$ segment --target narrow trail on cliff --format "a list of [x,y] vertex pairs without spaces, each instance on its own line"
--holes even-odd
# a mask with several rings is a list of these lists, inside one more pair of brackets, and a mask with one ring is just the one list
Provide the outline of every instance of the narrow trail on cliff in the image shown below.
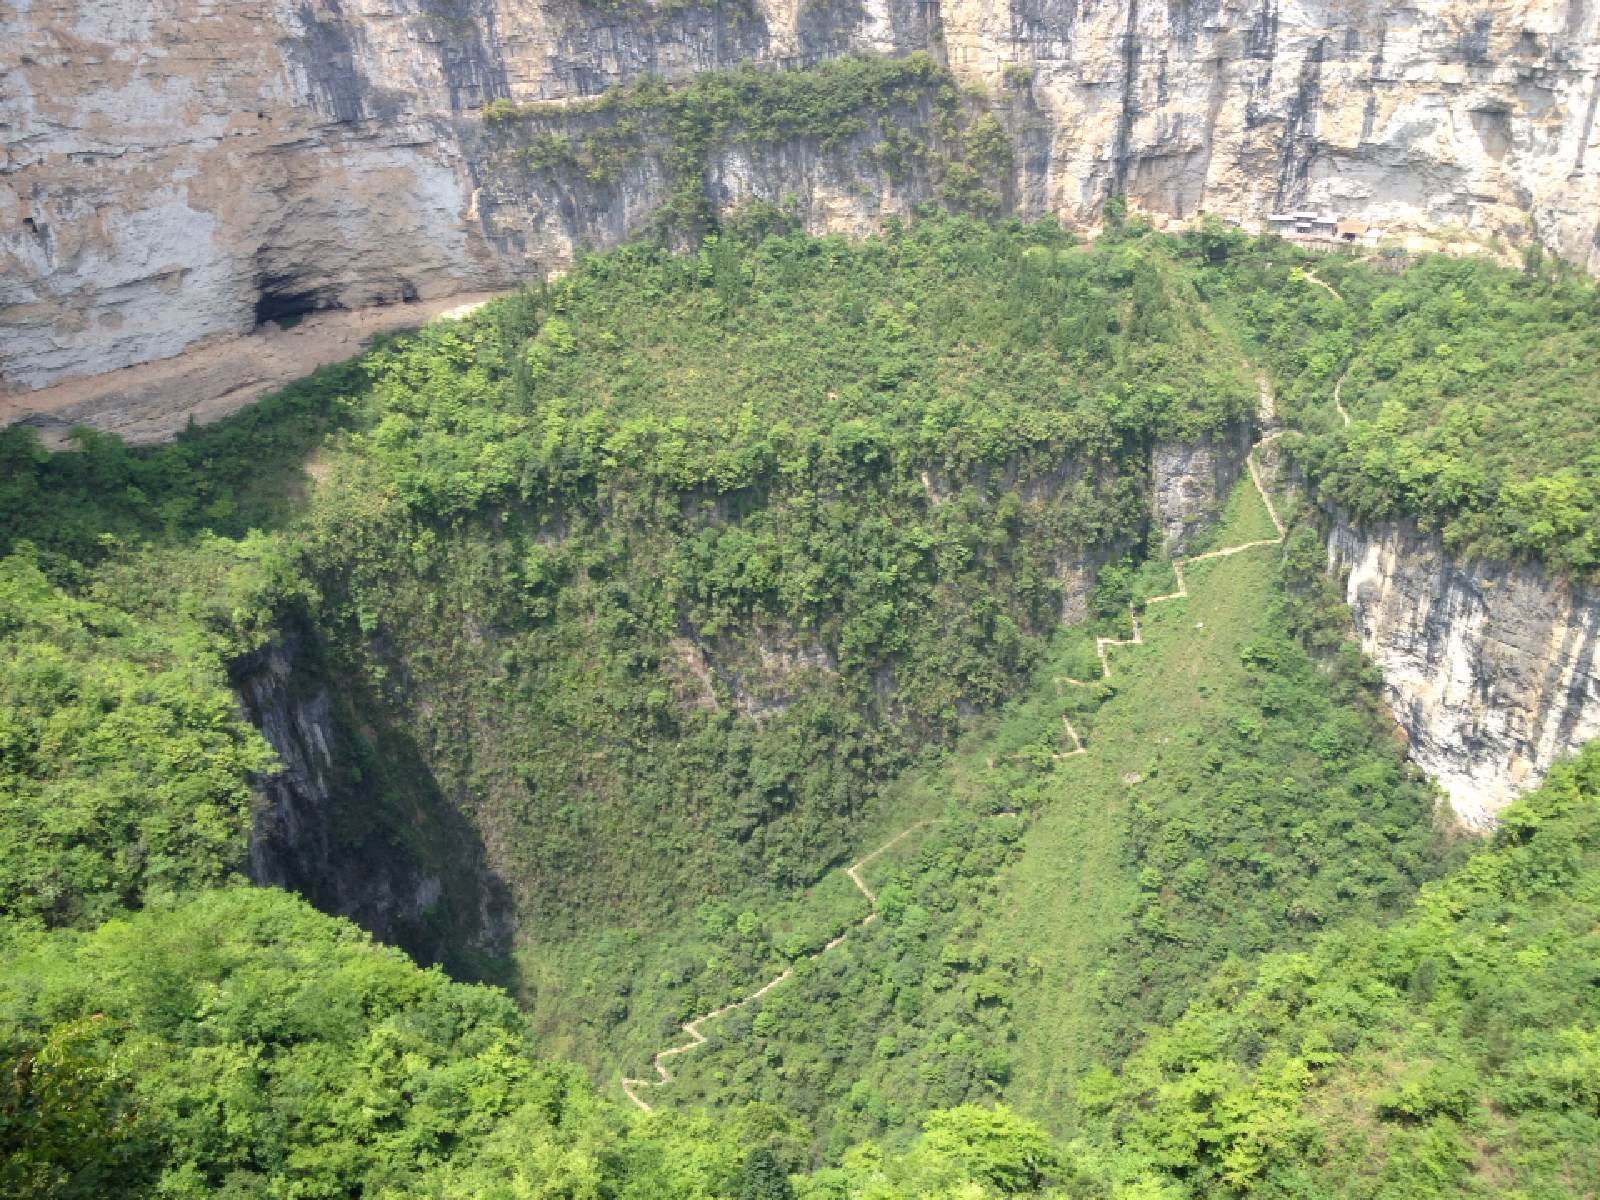
[[1333,391],[1333,400],[1337,411],[1344,425],[1348,427],[1351,423],[1351,418],[1348,412],[1342,404],[1342,386],[1349,372],[1348,366],[1336,382]]
[[[673,1081],[666,1060],[691,1052],[709,1041],[701,1026],[758,1001],[794,977],[795,966],[790,966],[745,996],[685,1022],[679,1027],[688,1039],[658,1051],[651,1060],[658,1079],[622,1076],[619,1084],[630,1101],[644,1113],[654,1108],[640,1093],[641,1089],[663,1087]],[[1280,436],[1274,430],[1255,440],[1246,458],[1246,468],[1276,533],[1275,537],[1252,540],[1172,561],[1177,587],[1175,591],[1146,599],[1146,607],[1189,597],[1184,568],[1195,563],[1225,558],[1257,548],[1282,544],[1287,531],[1265,486],[1255,457],[1260,447]],[[845,869],[845,874],[870,905],[869,913],[803,961],[814,961],[840,947],[853,932],[873,924],[880,916],[877,895],[861,876],[861,870],[918,830],[938,822],[935,817],[913,823]],[[1133,637],[1124,639],[1101,637],[1095,641],[1103,679],[1112,677],[1108,648],[1144,644],[1136,612],[1132,613]],[[1061,717],[1073,748],[1053,756],[1060,760],[1088,753],[1088,748],[1065,715]],[[1274,397],[1264,376],[1260,381],[1260,416],[1269,426],[1275,419]],[[1055,682],[1092,687],[1093,682],[1061,676]]]
[[1304,278],[1326,291],[1341,303],[1345,303],[1344,297],[1335,287],[1318,277],[1314,271],[1308,270],[1303,273]]
[[[1333,402],[1344,426],[1350,426],[1351,418],[1342,401],[1342,386],[1351,368],[1347,365],[1333,387]],[[1348,304],[1342,294],[1334,287],[1321,279],[1312,271],[1306,271],[1303,276],[1309,281],[1324,289],[1341,304]]]
[[[1189,597],[1184,571],[1186,566],[1210,560],[1225,558],[1260,547],[1280,545],[1286,536],[1286,530],[1264,485],[1255,459],[1256,449],[1278,437],[1278,433],[1269,433],[1257,441],[1252,447],[1246,462],[1252,482],[1265,505],[1267,513],[1277,533],[1275,537],[1248,541],[1200,554],[1173,560],[1172,565],[1177,584],[1177,590],[1145,599],[1145,607]],[[1144,644],[1137,611],[1130,610],[1133,635],[1128,638],[1097,637],[1095,646],[1101,669],[1101,680],[1112,678],[1113,673],[1107,651],[1111,648]],[[1062,759],[1086,753],[1088,748],[1068,718],[1063,714],[1062,720],[1072,745],[1072,749],[1053,756]],[[1077,679],[1070,676],[1058,676],[1056,682],[1081,687],[1093,686],[1098,681]]]
[[[1251,540],[1200,554],[1172,560],[1171,564],[1177,585],[1174,591],[1146,599],[1144,607],[1186,598],[1189,594],[1184,568],[1196,563],[1229,557],[1252,549],[1282,544],[1286,535],[1286,529],[1264,484],[1256,459],[1259,448],[1280,436],[1278,432],[1268,432],[1254,442],[1246,458],[1246,465],[1252,482],[1263,503],[1276,533],[1276,537]],[[1132,636],[1128,638],[1097,637],[1094,645],[1101,669],[1101,680],[1112,678],[1112,671],[1108,653],[1110,648],[1144,644],[1137,611],[1130,609]],[[1059,760],[1087,753],[1088,748],[1068,718],[1063,714],[1062,720],[1073,748],[1053,756]],[[1271,422],[1275,411],[1270,388],[1264,377],[1261,381],[1261,413],[1264,420]],[[1055,682],[1081,687],[1093,686],[1098,681],[1077,679],[1070,676],[1058,676]]]

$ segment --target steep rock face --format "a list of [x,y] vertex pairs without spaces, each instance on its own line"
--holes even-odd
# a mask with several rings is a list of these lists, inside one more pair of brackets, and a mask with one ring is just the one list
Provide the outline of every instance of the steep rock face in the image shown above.
[[1193,537],[1212,521],[1244,469],[1251,445],[1251,430],[1243,425],[1222,436],[1191,442],[1161,442],[1152,452],[1152,516],[1164,539],[1169,553],[1177,557],[1189,553]]
[[[259,780],[248,857],[251,882],[295,890],[325,911],[350,918],[382,940],[403,947],[422,963],[445,962],[462,975],[494,974],[494,958],[505,950],[512,929],[503,886],[485,866],[482,848],[466,823],[442,804],[415,804],[427,789],[411,788],[412,813],[393,810],[393,793],[366,785],[361,768],[379,756],[336,716],[334,698],[321,679],[315,648],[304,634],[290,632],[231,665],[233,684],[248,717],[261,731],[278,755],[279,769]],[[403,821],[425,817],[426,838],[406,839]]]
[[1436,538],[1399,523],[1362,530],[1337,520],[1329,536],[1330,567],[1348,570],[1347,597],[1364,649],[1381,668],[1394,715],[1409,737],[1413,758],[1442,786],[1458,816],[1475,829],[1489,826],[1498,810],[1543,779],[1553,761],[1600,734],[1600,591],[1552,580],[1534,568],[1453,561]]
[[[1439,238],[1539,240],[1591,269],[1600,268],[1600,7],[1585,0],[1421,0],[1401,6],[1370,0],[1096,0],[858,0],[752,0],[731,4],[600,3],[575,0],[189,0],[78,0],[72,6],[20,0],[0,13],[0,385],[21,389],[172,355],[195,342],[300,312],[499,287],[564,264],[580,244],[608,244],[639,230],[666,192],[658,164],[647,158],[621,179],[600,184],[508,180],[477,112],[491,99],[562,101],[651,74],[674,78],[749,61],[796,68],[848,52],[934,51],[963,83],[982,84],[1017,149],[1005,200],[1018,212],[1092,223],[1106,196],[1118,192],[1159,217],[1211,212],[1253,224],[1279,207],[1316,207]],[[724,204],[750,196],[795,196],[810,227],[861,230],[928,197],[922,187],[891,187],[865,146],[725,152],[708,166],[707,192]]]
[[1134,0],[1092,5],[1065,0],[1025,0],[1017,4],[959,3],[943,5],[943,30],[953,70],[1011,88],[1046,131],[1038,153],[1020,163],[1026,206],[1086,217],[1106,193],[1122,192],[1148,211],[1184,218],[1202,210],[1251,222],[1285,208],[1315,208],[1374,221],[1390,233],[1425,232],[1446,243],[1455,236],[1537,238],[1591,269],[1600,268],[1599,180],[1594,173],[1600,10],[1585,0],[1518,0],[1492,5],[1430,0],[1398,5],[1367,0],[1184,0],[1174,3]]

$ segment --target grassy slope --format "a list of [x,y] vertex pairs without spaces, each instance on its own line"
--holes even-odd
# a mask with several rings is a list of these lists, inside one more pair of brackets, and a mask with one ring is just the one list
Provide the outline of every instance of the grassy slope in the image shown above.
[[[1041,1111],[1055,1110],[1070,1093],[1071,1081],[1103,1050],[1105,1034],[1093,979],[1098,963],[1129,923],[1140,888],[1126,868],[1122,843],[1128,807],[1136,801],[1157,805],[1173,800],[1174,781],[1206,751],[1206,731],[1236,711],[1249,681],[1240,663],[1240,648],[1269,629],[1276,549],[1265,547],[1186,569],[1190,597],[1150,607],[1140,622],[1146,645],[1110,649],[1115,691],[1103,705],[1074,721],[1091,752],[1063,760],[1056,767],[1057,799],[1030,831],[1022,858],[1002,882],[1003,905],[993,918],[994,938],[1013,953],[1026,956],[1032,968],[1018,994],[1016,1070],[1008,1094]],[[1246,482],[1234,491],[1213,542],[1220,547],[1272,535],[1272,525],[1256,493]]]
[[[901,1127],[921,1108],[998,1095],[1060,1127],[1071,1125],[1075,1082],[1096,1063],[1115,1063],[1135,1045],[1144,1022],[1167,1022],[1181,1013],[1194,985],[1222,959],[1282,946],[1354,912],[1389,911],[1439,867],[1440,849],[1427,830],[1427,792],[1407,779],[1379,718],[1339,697],[1336,676],[1313,667],[1285,637],[1279,549],[1264,547],[1186,568],[1190,597],[1152,606],[1140,620],[1146,645],[1111,649],[1112,683],[1082,688],[1058,682],[1062,674],[1085,675],[1085,638],[1131,633],[1123,619],[1062,631],[1028,695],[964,740],[942,764],[903,778],[886,794],[884,831],[932,816],[945,819],[871,871],[885,905],[884,918],[755,1008],[728,1015],[706,1029],[711,1043],[670,1062],[674,1080],[649,1098],[671,1108],[757,1099],[797,1108],[815,1123],[823,1151]],[[1273,527],[1247,480],[1230,499],[1216,545],[1255,540]],[[1186,918],[1171,909],[1223,868],[1239,876]],[[1297,711],[1274,730],[1261,718],[1261,696],[1274,691]],[[1364,796],[1341,795],[1333,777],[1345,770],[1373,785]],[[1145,595],[1172,590],[1171,570],[1143,572]],[[1088,753],[1057,758],[1073,747],[1063,713],[1083,736]],[[1326,790],[1327,820],[1307,809],[1308,794]],[[964,822],[986,857],[952,831]],[[1309,746],[1317,728],[1330,737],[1318,753]],[[1283,659],[1268,672],[1259,663],[1274,653]]]
[[[954,817],[873,866],[894,911],[766,1006],[774,1020],[730,1016],[721,1041],[689,1057],[669,1104],[771,1098],[819,1120],[831,1144],[911,1124],[920,1109],[1000,1094],[1055,1118],[1070,1111],[1081,1071],[1127,1052],[1142,1022],[1167,1022],[1220,958],[1290,944],[1352,911],[1390,912],[1413,883],[1437,870],[1421,789],[1404,779],[1380,724],[1285,648],[1274,552],[1265,548],[1188,570],[1190,598],[1154,607],[1142,622],[1148,645],[1113,649],[1114,687],[1057,689],[1053,674],[1093,677],[1093,635],[1128,636],[1125,617],[1059,637],[1031,695],[976,732],[950,757],[900,781],[828,845],[854,845],[843,864],[927,813]],[[957,454],[985,430],[994,442],[968,466],[998,464],[1021,443],[1059,453],[1055,433],[1016,433],[1040,393],[1087,422],[1112,398],[1051,391],[1049,375],[1080,378],[1064,356],[1099,353],[1061,327],[1058,344],[1003,319],[1012,273],[914,299],[909,264],[875,243],[848,272],[825,256],[845,248],[811,243],[765,257],[707,255],[695,289],[664,267],[682,346],[646,336],[659,311],[635,314],[612,303],[638,280],[600,277],[561,320],[546,323],[531,388],[555,430],[583,404],[615,416],[705,416],[699,438],[737,444],[753,420],[721,401],[731,391],[763,398],[756,426],[782,410],[784,375],[814,325],[838,353],[813,359],[804,387],[823,431],[867,421],[894,447],[891,496],[909,512],[922,501],[915,469],[925,455]],[[525,959],[530,1001],[548,1044],[612,1079],[620,1066],[638,1074],[684,1019],[735,995],[862,916],[862,900],[838,870],[808,859],[811,885],[782,897],[729,862],[703,905],[629,914],[626,926],[555,937]],[[488,560],[483,529],[435,551],[411,523],[418,573],[388,594],[394,606],[458,628],[491,588],[532,569]],[[560,593],[574,608],[557,616],[565,642],[530,618],[525,643],[562,667],[583,657],[596,615],[621,617],[646,589],[618,598],[617,578],[640,567],[601,544],[598,520]],[[598,830],[617,853],[617,878],[697,872],[679,844],[638,836],[654,810],[648,797],[617,787],[637,823]],[[622,496],[656,496],[636,483],[647,474],[668,498],[673,457],[619,440],[609,448],[638,460],[573,476]],[[413,418],[437,445],[527,445],[531,431],[457,430],[435,391],[417,387]],[[608,694],[639,694],[635,677],[597,678],[554,698],[524,663],[526,693],[509,704],[555,703],[585,722]],[[1271,532],[1256,496],[1245,486],[1230,501],[1214,545],[1253,540]],[[426,502],[481,476],[469,455],[458,465],[421,452]],[[1082,282],[1081,251],[1069,251],[1035,282],[1038,308],[1066,313],[1052,288]],[[795,325],[779,319],[786,288],[812,288],[833,301]],[[739,621],[752,606],[733,589],[732,598],[690,591],[701,617]],[[538,812],[528,825],[552,845],[592,809]],[[908,384],[962,396],[962,411],[941,434],[927,395]],[[926,247],[928,279],[972,269],[977,239],[946,262]],[[1129,396],[1154,396],[1153,378],[1186,365],[1164,359],[1130,374]],[[695,442],[691,475],[700,489],[720,470],[717,450]],[[492,681],[501,649],[475,633],[462,638]],[[1064,760],[1063,710],[1087,739],[1091,753]],[[1154,566],[1138,573],[1136,595],[1170,591],[1171,573]],[[1264,693],[1289,679],[1299,691],[1289,713],[1264,708]],[[401,468],[418,440],[407,426],[383,446]],[[1183,305],[1187,348],[1207,331],[1203,307]],[[1205,393],[1219,414],[1232,394],[1229,366]],[[1137,422],[1169,430],[1205,415],[1202,408]],[[668,505],[659,521],[662,541],[693,523]],[[737,363],[719,356],[732,330],[749,350]],[[1154,294],[1174,272],[1163,260],[1144,278]],[[991,593],[1007,583],[997,565],[973,585]],[[496,402],[492,393],[456,398],[473,414]],[[100,526],[86,518],[67,540],[91,543]],[[546,727],[530,717],[530,748],[548,749]],[[787,542],[797,531],[774,516],[764,532]],[[726,328],[700,321],[727,304],[734,310]],[[206,512],[199,527],[229,529],[231,518]],[[495,506],[505,495],[491,491],[460,507]],[[847,377],[877,380],[873,390],[847,391]],[[686,346],[704,358],[698,368],[676,362]],[[860,302],[893,284],[881,310]],[[1023,264],[1041,260],[1037,247],[1014,248]],[[1283,669],[1260,667],[1262,643]],[[836,525],[805,530],[827,543]]]

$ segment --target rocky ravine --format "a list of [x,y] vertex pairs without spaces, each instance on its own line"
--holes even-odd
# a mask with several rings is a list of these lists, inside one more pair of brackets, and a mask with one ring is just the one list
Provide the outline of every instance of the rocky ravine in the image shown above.
[[1329,537],[1330,566],[1348,570],[1347,596],[1364,649],[1381,668],[1393,713],[1409,738],[1413,758],[1446,792],[1456,813],[1472,828],[1487,828],[1500,808],[1542,780],[1553,761],[1600,735],[1600,591],[1554,581],[1534,568],[1454,561],[1444,553],[1438,539],[1403,524],[1382,524],[1363,531],[1336,521]]
[[[1399,5],[1371,0],[1007,0],[750,0],[717,4],[680,0],[149,0],[14,0],[0,11],[0,384],[23,390],[173,355],[201,340],[242,333],[270,317],[496,288],[564,264],[579,243],[608,244],[640,229],[666,191],[650,163],[591,191],[504,182],[478,112],[487,100],[568,99],[649,74],[674,78],[749,61],[793,68],[854,51],[897,54],[928,48],[964,83],[981,84],[1017,148],[1005,203],[1018,212],[1093,224],[1103,199],[1118,191],[1158,217],[1210,212],[1252,223],[1282,206],[1317,207],[1440,238],[1539,240],[1587,267],[1598,268],[1600,7],[1589,0],[1423,0]],[[865,229],[927,197],[920,187],[897,188],[861,143],[820,152],[806,145],[714,154],[706,169],[708,190],[726,204],[750,195],[795,196],[812,228]]]

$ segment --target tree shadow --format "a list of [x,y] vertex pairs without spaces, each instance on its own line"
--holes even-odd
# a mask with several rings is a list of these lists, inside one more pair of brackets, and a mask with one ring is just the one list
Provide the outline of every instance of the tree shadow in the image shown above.
[[303,508],[308,498],[305,462],[330,433],[352,426],[359,418],[372,385],[366,354],[320,369],[213,425],[191,426],[169,445],[130,447],[118,436],[79,426],[72,430],[67,448],[51,452],[40,442],[39,430],[23,423],[0,429],[0,556],[26,541],[38,548],[47,566],[92,566],[130,541],[179,541],[205,534],[238,539],[252,530],[269,531],[281,528]]

